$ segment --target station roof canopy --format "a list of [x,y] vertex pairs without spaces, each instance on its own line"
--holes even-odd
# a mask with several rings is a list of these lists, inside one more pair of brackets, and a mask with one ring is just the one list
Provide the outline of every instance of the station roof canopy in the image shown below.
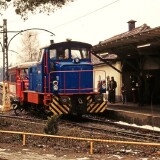
[[[95,57],[100,57],[101,61],[102,59],[111,60],[118,60],[126,58],[136,58],[137,56],[144,55],[159,55],[160,57],[160,27],[152,28],[151,28],[146,24],[142,24],[144,25],[135,28],[135,27],[132,28],[128,31],[110,38],[103,41],[100,41],[98,45],[93,46],[93,51],[94,51],[93,55],[97,56]],[[132,20],[131,22],[137,22]]]

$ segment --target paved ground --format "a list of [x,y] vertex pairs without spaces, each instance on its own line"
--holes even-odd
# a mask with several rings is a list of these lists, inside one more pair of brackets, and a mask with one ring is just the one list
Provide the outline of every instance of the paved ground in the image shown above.
[[[121,156],[117,154],[109,155],[99,155],[94,154],[92,155],[86,154],[86,155],[79,153],[63,153],[63,155],[58,155],[54,153],[45,153],[45,150],[39,149],[39,151],[31,150],[28,148],[23,148],[18,151],[14,151],[13,149],[6,149],[0,148],[0,160],[160,160],[156,155],[156,158],[153,154],[153,157],[148,157],[142,156],[144,157],[138,157],[134,156],[135,152],[134,154],[133,152],[133,156],[125,155],[126,156]],[[131,152],[129,149],[128,152]]]

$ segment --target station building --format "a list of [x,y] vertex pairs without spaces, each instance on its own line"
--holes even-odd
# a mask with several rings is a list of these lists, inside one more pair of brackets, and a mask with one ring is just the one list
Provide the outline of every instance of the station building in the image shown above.
[[[107,76],[113,77],[117,82],[116,97],[116,101],[119,102],[121,101],[121,87],[123,82],[126,86],[127,92],[127,102],[133,102],[132,89],[132,79],[134,76],[137,86],[139,77],[143,79],[143,104],[149,104],[151,103],[156,105],[160,105],[160,27],[152,28],[146,24],[136,27],[135,26],[136,21],[131,20],[128,22],[128,31],[99,42],[99,44],[93,46],[93,57],[94,69],[101,69],[106,70]],[[139,100],[142,96],[137,98],[137,103]],[[138,92],[137,95],[138,97]]]

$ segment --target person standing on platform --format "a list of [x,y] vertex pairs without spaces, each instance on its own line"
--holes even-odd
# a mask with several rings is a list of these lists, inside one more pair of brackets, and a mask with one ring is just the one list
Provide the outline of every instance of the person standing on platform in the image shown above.
[[109,90],[110,88],[110,95],[111,103],[115,103],[115,91],[117,87],[117,83],[114,79],[114,77],[111,77],[110,86]]
[[132,97],[133,104],[134,103],[138,102],[137,101],[137,89],[136,85],[137,81],[135,77],[136,76],[131,75],[130,77],[131,83]]
[[122,83],[121,91],[122,101],[123,104],[127,102],[126,93],[126,85],[125,87],[124,83]]
[[148,89],[149,95],[148,99],[150,104],[154,103],[152,102],[153,100],[154,91],[155,87],[155,77],[151,74],[147,74],[146,76],[148,85]]
[[138,98],[139,106],[143,106],[144,104],[144,91],[145,87],[144,80],[142,74],[140,74],[140,77],[139,75],[137,84],[138,92]]
[[110,78],[111,77],[107,76],[107,86],[108,98],[108,102],[111,103],[110,92]]

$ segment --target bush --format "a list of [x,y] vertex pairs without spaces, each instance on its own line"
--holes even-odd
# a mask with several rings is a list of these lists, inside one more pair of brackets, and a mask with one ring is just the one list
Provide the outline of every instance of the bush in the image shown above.
[[44,132],[47,134],[49,134],[53,135],[57,133],[58,131],[58,124],[59,116],[52,116],[48,118],[47,126],[44,128]]

